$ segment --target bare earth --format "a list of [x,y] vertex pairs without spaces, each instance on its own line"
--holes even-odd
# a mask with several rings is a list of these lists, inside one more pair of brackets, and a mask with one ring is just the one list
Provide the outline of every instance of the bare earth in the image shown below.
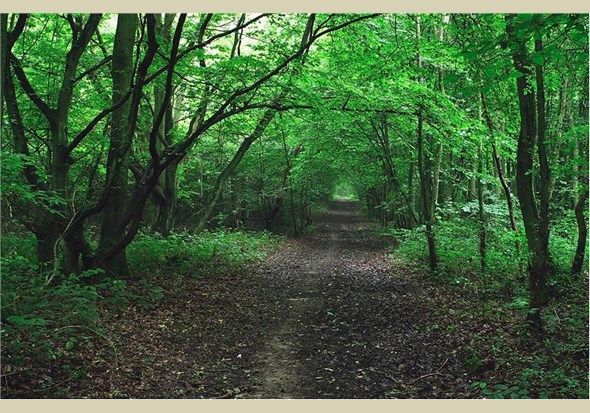
[[418,392],[422,397],[451,396],[432,386],[437,376],[449,371],[449,362],[454,365],[456,350],[451,342],[440,341],[426,330],[431,323],[429,311],[424,306],[426,292],[409,276],[407,267],[395,270],[387,256],[384,240],[376,237],[371,224],[364,220],[354,203],[336,202],[330,211],[317,219],[317,232],[312,236],[290,241],[287,247],[269,259],[260,272],[276,278],[292,280],[287,314],[270,332],[262,350],[256,355],[259,365],[257,382],[250,396],[264,398],[350,398],[413,397]]

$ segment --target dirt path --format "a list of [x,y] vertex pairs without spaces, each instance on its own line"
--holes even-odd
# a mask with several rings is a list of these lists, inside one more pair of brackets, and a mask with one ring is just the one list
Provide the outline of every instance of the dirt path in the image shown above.
[[[419,381],[442,374],[437,368],[447,366],[453,354],[448,342],[441,343],[429,329],[429,312],[421,295],[424,291],[408,273],[407,269],[395,273],[387,256],[385,243],[371,231],[371,225],[359,213],[357,203],[335,202],[330,211],[316,218],[317,230],[314,235],[293,240],[265,264],[261,274],[276,279],[295,280],[289,287],[287,316],[270,331],[257,358],[260,366],[254,379],[257,383],[251,397],[269,398],[364,397],[412,397]],[[431,386],[428,380],[424,380],[426,390]]]
[[345,210],[324,215],[317,235],[291,242],[289,246],[271,258],[265,265],[269,273],[279,277],[286,272],[296,275],[297,280],[288,298],[288,314],[285,320],[272,331],[263,351],[257,356],[262,366],[259,372],[261,383],[253,396],[260,398],[302,398],[306,396],[304,388],[306,369],[305,363],[299,358],[298,351],[301,347],[300,339],[304,336],[304,331],[309,313],[319,313],[324,306],[322,281],[325,273],[335,269],[335,264],[344,257],[345,251],[338,248],[343,225],[334,222],[333,217],[353,218],[352,214]]
[[387,246],[392,242],[377,236],[371,223],[364,219],[355,203],[335,202],[329,211],[315,218],[316,231],[312,235],[288,240],[263,263],[247,268],[241,273],[223,273],[223,267],[206,276],[157,276],[167,294],[155,308],[128,306],[120,312],[108,313],[103,321],[110,342],[89,341],[78,362],[67,366],[66,374],[76,374],[78,378],[55,382],[46,393],[35,392],[34,386],[24,386],[10,397],[174,398],[422,398],[474,397],[469,385],[474,377],[465,372],[466,347],[473,331],[482,331],[482,326],[461,320],[463,312],[454,310],[454,297],[402,262],[391,262],[387,255]]
[[[263,263],[242,274],[215,275],[193,279],[182,278],[168,286],[168,300],[150,314],[135,309],[117,318],[113,333],[124,344],[119,360],[123,361],[116,371],[106,394],[123,397],[256,398],[422,398],[468,397],[473,395],[463,366],[465,337],[454,332],[462,320],[449,320],[448,308],[452,313],[452,297],[441,295],[437,287],[427,282],[424,276],[400,262],[392,263],[386,253],[391,241],[377,237],[374,225],[364,218],[354,202],[335,202],[329,211],[314,218],[316,229],[312,235],[289,239]],[[100,398],[101,392],[91,394]]]

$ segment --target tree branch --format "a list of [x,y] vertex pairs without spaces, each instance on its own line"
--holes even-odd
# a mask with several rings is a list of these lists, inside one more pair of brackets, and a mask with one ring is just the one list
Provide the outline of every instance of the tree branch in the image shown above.
[[28,14],[24,14],[20,13],[17,21],[13,29],[7,36],[7,51],[11,50],[15,43],[22,33],[24,29],[26,22],[28,18]]
[[[149,150],[152,157],[152,161],[155,169],[159,166],[159,155],[156,147],[158,131],[163,120],[164,116],[170,105],[170,101],[172,93],[172,84],[175,65],[169,67],[167,74],[165,88],[165,94],[160,108],[151,130],[149,139],[150,141],[149,146]],[[177,55],[181,36],[185,20],[187,15],[185,13],[180,15],[174,35],[170,56],[170,61],[173,61]],[[155,36],[153,40],[155,42]]]
[[[234,28],[215,35],[204,41],[200,38],[198,43],[186,49],[175,57],[175,59],[159,69],[152,75],[147,78],[142,78],[140,88],[148,84],[155,79],[172,65],[174,66],[178,61],[192,51],[204,47],[217,39],[225,36],[242,29],[268,15],[268,14],[262,14]],[[133,93],[129,90],[117,103],[110,107],[105,109],[95,116],[95,117],[72,141],[67,149],[68,153],[72,152],[93,129],[101,120],[125,103],[130,98]],[[201,26],[203,34],[205,26]]]
[[29,98],[38,108],[51,125],[54,122],[55,110],[49,107],[39,96],[34,89],[21,66],[20,62],[16,56],[8,49],[9,59],[21,86],[25,93]]
[[83,79],[84,77],[97,70],[112,60],[112,55],[108,55],[99,62],[80,74],[75,78],[73,82],[76,83]]

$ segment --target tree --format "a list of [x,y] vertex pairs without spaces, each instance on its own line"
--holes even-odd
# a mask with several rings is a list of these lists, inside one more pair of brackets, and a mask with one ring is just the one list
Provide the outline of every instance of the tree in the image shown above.
[[[518,143],[516,172],[517,182],[517,190],[528,244],[531,254],[529,273],[529,280],[531,293],[530,316],[536,334],[541,334],[541,310],[547,301],[546,288],[549,254],[548,248],[549,224],[548,213],[548,199],[549,169],[544,139],[545,127],[545,105],[542,64],[536,64],[536,96],[532,81],[532,62],[527,47],[527,35],[515,16],[507,16],[507,33],[515,69],[519,72],[517,79],[517,87],[520,112],[520,129]],[[533,188],[533,155],[536,144],[541,172],[540,185],[540,208]],[[538,52],[542,47],[542,39],[536,33],[535,48]]]
[[[103,212],[99,245],[99,250],[107,250],[114,242],[113,237],[118,224],[127,205],[129,196],[128,192],[129,158],[132,146],[133,134],[128,131],[129,127],[130,101],[126,102],[112,113],[110,135],[110,143],[107,161],[107,168],[106,179],[112,184],[109,195],[105,202]],[[132,86],[134,65],[134,50],[136,33],[138,25],[138,17],[134,14],[119,14],[117,18],[117,25],[114,42],[112,64],[113,106],[127,93]],[[123,251],[119,255],[114,257],[107,265],[107,271],[116,274],[129,275],[125,252]]]
[[[26,23],[27,15],[19,15],[18,23],[9,37],[6,52],[10,65],[27,97],[33,102],[48,123],[51,136],[51,160],[49,189],[61,200],[56,208],[51,208],[44,204],[41,213],[43,217],[34,224],[34,231],[37,238],[37,254],[39,264],[43,266],[54,260],[56,244],[67,224],[64,218],[66,213],[68,172],[71,161],[70,153],[72,149],[69,144],[67,131],[70,109],[74,90],[77,69],[82,55],[99,23],[101,15],[97,14],[91,15],[85,24],[79,17],[68,14],[66,18],[70,26],[72,39],[71,46],[65,57],[65,65],[58,94],[56,107],[52,107],[40,97],[31,84],[19,60],[12,52],[12,47],[22,32]],[[18,103],[14,99],[14,95],[10,92],[10,104],[13,108],[13,124],[17,129],[19,124],[17,110]],[[15,136],[20,135],[21,153],[26,154],[28,149],[21,132],[17,132]],[[66,252],[64,268],[69,272],[71,261],[69,252]],[[7,89],[14,89],[11,85],[7,85]]]

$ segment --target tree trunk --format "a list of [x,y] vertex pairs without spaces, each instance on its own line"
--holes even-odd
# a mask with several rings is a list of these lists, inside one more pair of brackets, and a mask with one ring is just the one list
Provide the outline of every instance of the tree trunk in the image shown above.
[[[425,154],[423,130],[423,109],[421,106],[418,111],[417,120],[417,145],[418,169],[420,180],[420,194],[422,206],[423,217],[425,221],[426,235],[429,254],[429,265],[432,273],[437,272],[438,262],[436,251],[433,223],[432,194],[432,175],[430,158]],[[418,69],[421,69],[420,41],[421,33],[420,16],[416,16],[416,27],[415,31],[416,51],[416,65]],[[422,84],[422,77],[417,80]]]
[[282,138],[283,152],[285,161],[285,165],[281,176],[279,194],[276,196],[271,210],[266,223],[266,228],[270,230],[275,226],[276,219],[283,205],[289,177],[292,165],[290,159],[291,156],[296,157],[302,149],[302,145],[300,144],[290,151],[288,149],[284,133],[282,130]]
[[[555,164],[559,162],[560,156],[562,152],[562,146],[557,138],[564,132],[565,117],[567,110],[568,88],[569,80],[566,73],[559,91],[558,102],[558,114],[556,124],[552,129],[551,134],[553,137],[552,141],[554,142],[549,151],[550,153],[550,161]],[[549,197],[551,198],[555,189],[557,181],[557,176],[552,176],[550,181],[549,190]],[[571,195],[570,205],[575,206],[576,201],[575,193]]]
[[[99,247],[99,251],[106,251],[115,243],[116,230],[129,201],[128,182],[129,159],[132,135],[128,133],[129,122],[130,100],[112,113],[110,145],[107,162],[107,179],[112,179],[112,185],[103,212]],[[117,102],[128,91],[131,86],[133,74],[133,53],[138,20],[136,14],[119,14],[118,17],[114,43],[112,65],[113,103]],[[124,249],[107,263],[105,270],[110,273],[121,276],[129,276],[129,271],[125,249]]]
[[7,53],[7,33],[8,15],[3,12],[0,16],[0,122],[3,118],[5,87],[5,78],[6,70],[8,66]]
[[[587,238],[588,229],[586,219],[584,215],[585,207],[589,195],[588,180],[588,172],[586,168],[579,166],[577,179],[574,181],[580,180],[579,185],[583,188],[574,207],[575,214],[578,227],[578,238],[576,252],[573,261],[571,270],[572,274],[579,274],[583,267]],[[586,75],[582,94],[581,95],[579,107],[579,114],[581,122],[587,122],[588,116],[588,75]],[[580,156],[587,159],[588,155],[587,139],[582,140],[574,147],[577,148]]]
[[420,178],[420,191],[422,202],[422,206],[426,229],[426,236],[428,245],[430,270],[434,273],[437,269],[438,259],[436,251],[433,223],[434,219],[433,214],[431,196],[432,180],[431,171],[429,165],[429,160],[424,151],[423,120],[422,109],[418,115],[417,139],[418,161],[418,167]]
[[[507,30],[508,38],[514,46],[513,55],[514,68],[520,73],[517,82],[520,116],[520,128],[517,151],[516,174],[517,193],[519,198],[527,241],[531,254],[529,269],[530,307],[529,318],[534,333],[538,336],[542,335],[541,311],[547,300],[546,291],[546,281],[548,270],[548,262],[547,245],[545,241],[546,234],[542,228],[546,223],[546,217],[540,217],[533,185],[533,178],[531,174],[534,165],[533,156],[537,134],[537,106],[535,102],[535,92],[530,82],[531,74],[531,69],[526,50],[526,39],[518,39],[515,33],[514,16],[507,16]],[[547,170],[541,165],[541,173],[546,174]],[[540,121],[544,121],[542,112]]]
[[[480,266],[483,276],[486,270],[487,237],[486,218],[483,195],[483,185],[482,181],[484,169],[483,166],[483,146],[481,134],[478,138],[477,157],[477,192],[478,208],[479,232],[479,242],[480,262]],[[478,120],[481,120],[482,109],[481,100],[481,96],[478,102]]]
[[414,161],[410,161],[408,168],[408,185],[407,216],[408,228],[413,228],[414,226],[419,224],[416,219],[415,204],[414,174]]
[[506,201],[509,218],[510,229],[515,233],[515,248],[517,255],[518,264],[520,273],[522,273],[520,243],[517,237],[518,233],[518,229],[514,212],[514,208],[511,190],[505,178],[502,162],[498,154],[495,140],[493,136],[495,131],[491,116],[486,102],[485,95],[481,92],[480,97],[482,105],[482,113],[486,122],[489,131],[492,136],[491,140],[493,161],[496,169],[497,176],[500,182]]
[[[164,235],[168,235],[170,231],[169,227],[171,216],[171,203],[176,202],[168,197],[171,195],[176,195],[175,187],[170,188],[176,183],[176,162],[172,162],[160,176],[158,180],[159,193],[154,192],[152,198],[153,204],[149,213],[152,229]],[[168,106],[165,113],[164,118],[157,131],[156,150],[161,153],[164,147],[171,145],[170,135],[172,124],[172,108]],[[169,44],[171,40],[171,26],[174,20],[175,14],[165,14],[163,22],[161,15],[156,14],[156,31],[158,36],[164,43]],[[163,79],[156,79],[154,86],[154,122],[165,103],[165,87]]]
[[588,187],[582,191],[574,208],[578,229],[578,237],[577,246],[571,269],[571,273],[575,275],[579,274],[582,269],[584,261],[588,230],[586,220],[584,214],[586,202],[589,194]]
[[[545,271],[548,271],[548,265],[550,261],[549,248],[549,227],[550,223],[549,216],[550,187],[551,179],[548,150],[546,141],[547,119],[545,110],[546,104],[544,82],[544,70],[542,64],[537,64],[535,69],[536,87],[537,119],[537,144],[539,164],[539,171],[540,175],[539,184],[539,234],[542,259],[544,261]],[[535,41],[535,52],[539,54],[543,54],[543,42],[540,34],[537,34]]]
[[575,172],[572,180],[572,184],[571,189],[572,192],[571,203],[573,209],[577,204],[578,199],[576,199],[576,196],[579,192],[579,187],[578,178],[580,174],[581,168],[577,163],[577,161],[579,154],[579,150],[578,145],[574,145],[570,161],[575,164],[574,170]]
[[[195,228],[195,232],[199,233],[205,228],[214,209],[216,204],[219,199],[226,181],[237,167],[252,144],[261,136],[276,114],[276,110],[272,109],[267,109],[262,117],[259,121],[254,131],[247,137],[244,140],[231,160],[217,178],[214,187],[213,192],[204,209]],[[279,101],[284,97],[284,94],[280,94]]]
[[51,262],[54,262],[55,247],[60,235],[57,226],[51,224],[47,221],[41,223],[34,232],[36,237],[36,245],[37,261],[39,268],[43,271],[50,269]]
[[432,214],[435,215],[438,208],[439,202],[440,175],[441,165],[443,153],[443,145],[440,143],[438,143],[437,148],[433,171],[433,179],[432,200],[431,198],[432,206]]
[[[47,227],[37,231],[44,239],[37,250],[41,255],[37,258],[41,264],[47,259],[48,242],[58,241],[66,227],[64,218],[67,214],[66,204],[75,201],[69,199],[67,194],[68,176],[71,161],[67,130],[70,109],[74,90],[76,74],[80,59],[101,19],[102,14],[91,14],[82,28],[71,24],[72,34],[72,44],[66,56],[61,86],[58,93],[57,104],[55,108],[50,107],[48,103],[41,99],[31,85],[17,58],[8,47],[6,51],[10,56],[11,64],[27,96],[37,107],[45,118],[49,126],[50,133],[51,159],[49,172],[51,177],[50,188],[58,196],[62,199],[62,203],[53,209],[58,212],[50,211],[51,219],[47,219],[44,223]],[[63,267],[63,271],[67,273],[77,269],[77,265],[69,265],[76,260],[70,256]],[[66,242],[66,256],[69,248]],[[55,243],[52,249],[55,250]],[[52,253],[53,258],[56,253]],[[70,14],[69,18],[73,18]]]
[[[502,161],[498,154],[495,139],[492,138],[491,142],[492,148],[492,155],[495,167],[496,167],[496,172],[504,193],[508,210],[511,229],[516,233],[518,232],[514,211],[514,207],[510,187],[505,177]],[[489,131],[493,135],[495,131],[491,116],[486,101],[485,97],[482,93],[481,97],[482,101],[483,113]],[[519,250],[519,246],[517,246],[517,250]]]
[[468,184],[466,198],[469,201],[475,200],[477,196],[476,193],[476,184],[477,180],[475,176],[471,176],[468,180]]
[[[36,253],[38,266],[41,271],[48,270],[55,257],[54,247],[59,237],[57,226],[53,224],[50,211],[42,206],[38,209],[36,205],[23,201],[23,209],[33,209],[33,214],[37,216],[32,225],[33,231],[36,238]],[[17,99],[15,84],[9,67],[3,67],[2,88],[2,96],[5,97],[8,120],[12,134],[14,152],[26,156],[30,155],[28,143],[24,125]],[[44,191],[48,189],[47,185],[39,179],[36,168],[28,162],[23,169],[24,176],[28,184],[36,191]],[[3,58],[2,65],[9,63],[7,56],[10,48],[7,37],[8,33],[3,33],[2,42],[2,48]],[[5,19],[7,15],[2,14],[2,30],[6,31],[6,23]],[[13,37],[18,35],[12,33]],[[15,37],[12,41],[16,41]]]
[[163,186],[162,192],[163,198],[163,202],[158,205],[158,213],[155,225],[154,226],[154,230],[161,233],[164,236],[169,236],[174,225],[177,200],[177,175],[176,177],[178,162],[172,162],[165,170],[162,175],[164,179],[160,181]]

